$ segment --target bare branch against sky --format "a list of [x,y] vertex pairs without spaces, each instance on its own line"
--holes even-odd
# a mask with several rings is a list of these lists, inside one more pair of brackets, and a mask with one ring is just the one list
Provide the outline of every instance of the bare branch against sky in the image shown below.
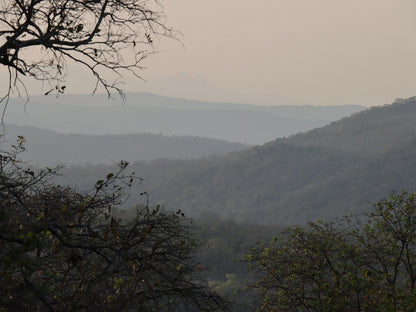
[[98,87],[102,87],[108,94],[115,91],[123,95],[123,90],[118,84],[119,77],[130,75],[139,79],[143,60],[154,52],[153,41],[155,37],[175,37],[174,31],[166,25],[166,19],[162,9],[157,0],[150,1],[134,0],[5,0],[0,3],[0,64],[7,70],[9,79],[5,99],[14,91],[19,93],[21,89],[26,90],[26,85],[21,76],[25,76],[30,80],[45,82],[52,87],[45,95],[55,90],[62,94],[66,88],[65,82],[67,67],[75,64],[87,70],[90,79],[96,82],[91,92],[95,93]]
[[[144,90],[170,95],[219,101],[232,101],[256,104],[288,104],[339,105],[343,104],[378,105],[391,102],[395,98],[416,95],[416,21],[414,17],[416,6],[415,0],[292,0],[258,0],[254,2],[247,0],[162,0],[169,24],[182,32],[185,47],[175,42],[157,42],[160,52],[145,62],[143,76],[147,81],[124,79],[126,92]],[[91,78],[84,79],[85,73],[77,67],[70,67],[67,93],[88,93],[94,84]],[[194,77],[192,93],[189,89],[190,77]],[[0,76],[3,81],[4,72]]]

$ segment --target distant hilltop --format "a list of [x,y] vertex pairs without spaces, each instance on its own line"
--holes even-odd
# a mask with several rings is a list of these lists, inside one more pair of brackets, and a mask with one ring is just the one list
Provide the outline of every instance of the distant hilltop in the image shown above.
[[233,151],[239,151],[251,147],[245,144],[229,142],[221,140],[189,136],[164,136],[159,134],[143,133],[136,134],[102,135],[62,134],[50,130],[26,126],[19,126],[12,124],[6,124],[6,139],[0,143],[0,146],[7,150],[11,145],[15,144],[18,136],[24,136],[26,141],[24,145],[26,151],[20,155],[24,160],[29,161],[31,165],[43,166],[84,164],[104,164],[109,165],[123,160],[131,162],[142,160],[171,159],[188,159],[206,157],[214,155],[224,155]]
[[118,99],[109,99],[104,95],[87,95],[33,96],[25,107],[20,99],[12,99],[8,106],[5,122],[48,129],[61,133],[96,134],[123,134],[148,132],[170,136],[194,136],[211,138],[254,145],[263,144],[274,139],[288,136],[323,126],[331,122],[360,111],[366,108],[359,106],[291,106],[287,105],[263,106],[229,103],[214,103],[159,96],[148,93],[127,93],[125,103]]

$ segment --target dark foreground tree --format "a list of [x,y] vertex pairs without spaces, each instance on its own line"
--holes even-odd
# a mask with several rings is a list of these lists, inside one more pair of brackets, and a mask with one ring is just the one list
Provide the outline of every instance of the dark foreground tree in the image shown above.
[[121,91],[116,80],[108,80],[108,77],[120,77],[128,72],[138,77],[142,60],[154,51],[153,46],[154,36],[176,37],[172,29],[166,26],[166,20],[158,0],[1,0],[0,5],[0,63],[8,68],[10,85],[8,96],[13,88],[23,86],[20,79],[21,74],[38,80],[50,82],[57,92],[63,92],[65,87],[62,83],[66,74],[67,63],[77,63],[89,70],[96,80],[97,84],[103,86],[107,92],[115,90]]
[[258,279],[247,288],[257,291],[264,299],[258,311],[416,311],[416,295],[415,290],[416,274],[416,195],[403,192],[388,199],[375,204],[371,213],[365,216],[367,221],[363,223],[357,218],[346,218],[338,222],[316,222],[303,227],[290,227],[271,243],[264,243],[253,249],[245,258]]
[[124,186],[132,183],[132,177],[123,174],[126,164],[121,163],[119,172],[108,175],[103,181],[98,181],[92,193],[84,194],[73,188],[55,185],[48,180],[56,171],[49,169],[35,172],[21,164],[15,154],[0,153],[0,311],[223,311],[228,309],[226,303],[208,287],[199,275],[200,267],[192,259],[199,246],[189,232],[188,222],[181,213],[168,213],[158,209],[150,210],[146,208],[139,210],[133,220],[125,221],[115,218],[114,209],[125,199]]

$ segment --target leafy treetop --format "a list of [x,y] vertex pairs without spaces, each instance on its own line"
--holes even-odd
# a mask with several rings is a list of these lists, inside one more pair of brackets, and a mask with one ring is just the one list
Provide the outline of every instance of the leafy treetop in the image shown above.
[[257,309],[260,311],[409,311],[415,312],[416,307],[416,195],[403,192],[375,204],[372,212],[367,215],[367,219],[364,223],[361,218],[346,218],[336,222],[317,222],[301,227],[290,227],[271,243],[262,243],[244,257],[251,269],[258,274],[258,279],[247,287],[261,295],[263,302]]

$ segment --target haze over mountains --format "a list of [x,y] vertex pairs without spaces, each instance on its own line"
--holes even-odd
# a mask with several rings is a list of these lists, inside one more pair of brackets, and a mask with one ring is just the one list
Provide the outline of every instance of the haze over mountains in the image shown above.
[[234,143],[221,140],[188,136],[165,136],[157,134],[143,133],[137,134],[113,135],[109,134],[101,135],[61,134],[50,130],[26,126],[17,126],[13,124],[6,124],[6,139],[0,146],[12,146],[19,135],[25,136],[25,151],[21,156],[23,160],[28,161],[33,165],[43,166],[83,164],[113,164],[121,160],[130,161],[164,159],[186,159],[204,157],[215,155],[223,155],[233,151],[238,151],[251,147],[241,143]]
[[24,108],[24,100],[13,99],[8,106],[6,120],[9,123],[43,128],[62,133],[93,134],[113,134],[150,133],[179,136],[197,136],[255,145],[262,144],[275,139],[319,127],[364,109],[360,106],[260,106],[243,104],[223,103],[213,103],[164,97],[146,93],[128,93],[124,104],[119,100],[109,100],[105,95],[68,95],[31,97],[29,102]]
[[[131,169],[144,178],[143,188],[151,194],[152,202],[163,204],[169,209],[181,209],[189,215],[198,216],[208,212],[239,221],[266,224],[279,224],[302,223],[310,219],[322,217],[326,219],[367,210],[370,203],[386,197],[393,191],[404,189],[411,191],[416,189],[416,98],[396,101],[393,105],[372,108],[319,129],[285,138],[275,140],[267,144],[227,155],[197,160],[162,160],[151,162],[140,162],[133,164]],[[102,176],[102,172],[114,170],[109,167],[72,167],[65,173],[70,183],[91,182]],[[132,193],[132,202],[141,200],[136,191]]]
[[[134,105],[126,105],[122,108],[132,122],[119,123],[116,107],[107,102],[100,106],[103,98],[91,97],[94,101],[85,106],[70,104],[81,100],[84,96],[65,96],[66,104],[53,103],[55,97],[49,98],[50,102],[31,102],[30,106],[35,108],[29,119],[41,120],[42,115],[34,112],[43,111],[51,128],[69,129],[71,125],[59,123],[75,112],[82,112],[81,116],[72,118],[83,126],[78,129],[112,132],[115,125],[120,125],[120,133],[138,125],[155,123],[151,115],[160,116],[161,124],[170,125],[169,131],[182,131],[194,121],[193,128],[213,133],[221,128],[222,138],[227,135],[237,138],[247,134],[247,129],[253,132],[259,141],[275,132],[274,140],[260,146],[251,147],[238,143],[191,137],[166,137],[159,135],[144,134],[87,136],[78,134],[64,135],[45,130],[8,127],[9,134],[16,130],[28,133],[27,138],[36,142],[38,157],[42,157],[42,151],[59,159],[60,163],[83,164],[64,169],[65,179],[60,182],[85,187],[90,186],[105,174],[114,170],[114,166],[96,165],[85,165],[85,163],[106,163],[127,158],[122,155],[130,155],[127,160],[146,159],[131,165],[131,169],[144,179],[139,191],[134,188],[129,205],[144,200],[138,195],[143,189],[149,193],[153,204],[161,204],[172,210],[181,209],[191,216],[200,216],[209,213],[241,222],[282,225],[302,222],[321,217],[328,218],[365,211],[370,203],[386,197],[393,191],[404,189],[412,191],[416,188],[416,98],[398,100],[392,104],[360,111],[361,107],[257,107],[248,105],[207,103],[159,97],[151,94],[135,94],[140,101]],[[283,126],[276,120],[297,121],[310,126],[330,117],[340,117],[349,111],[354,115],[302,133],[285,128],[292,135],[278,138],[278,128],[264,130],[263,125]],[[51,147],[56,147],[61,154],[57,157]],[[43,156],[45,163],[53,160]],[[152,161],[157,158],[171,158]],[[65,115],[59,117],[58,111]]]

